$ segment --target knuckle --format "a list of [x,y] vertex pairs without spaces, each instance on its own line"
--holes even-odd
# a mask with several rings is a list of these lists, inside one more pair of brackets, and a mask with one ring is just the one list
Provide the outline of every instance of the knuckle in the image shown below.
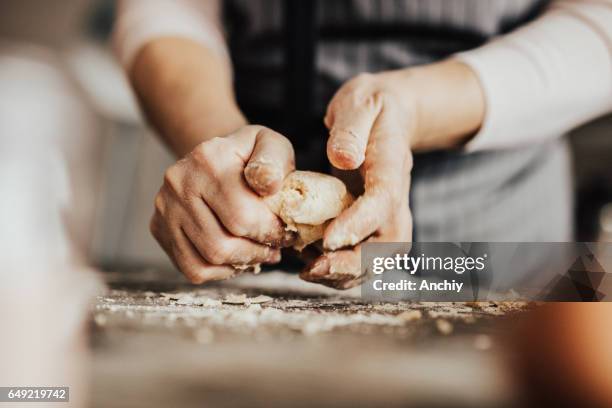
[[221,161],[220,159],[224,157],[222,152],[225,141],[220,138],[214,138],[197,146],[191,153],[191,157],[198,171],[202,172],[210,176],[214,180],[218,179],[221,175],[223,171],[219,166]]
[[182,186],[183,182],[182,172],[177,164],[171,166],[165,171],[164,176],[164,186],[171,190],[173,192],[178,193],[182,190]]
[[202,143],[197,146],[192,150],[191,155],[196,161],[204,161],[204,162],[208,161],[212,158],[214,154],[214,150],[218,142],[216,142],[214,138],[210,140]]
[[215,161],[215,156],[219,157],[218,154],[217,142],[213,140],[206,142],[199,145],[193,150],[190,156],[197,166],[204,169],[206,171],[212,169]]

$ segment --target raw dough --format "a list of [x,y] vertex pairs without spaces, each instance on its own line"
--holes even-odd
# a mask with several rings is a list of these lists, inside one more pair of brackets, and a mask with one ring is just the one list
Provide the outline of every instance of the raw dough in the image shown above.
[[294,245],[297,250],[301,250],[306,246],[321,239],[327,224],[337,216],[354,201],[354,199],[342,181],[330,175],[307,171],[294,171],[286,177],[281,188],[276,194],[266,197],[265,201],[268,206],[286,225],[286,229],[297,232],[298,238]]

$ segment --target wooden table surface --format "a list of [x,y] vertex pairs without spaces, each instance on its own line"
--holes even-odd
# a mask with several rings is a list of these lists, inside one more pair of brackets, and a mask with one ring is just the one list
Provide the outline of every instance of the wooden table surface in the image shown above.
[[93,402],[95,407],[312,407],[375,406],[462,407],[517,406],[505,362],[507,355],[497,334],[504,333],[504,324],[529,306],[519,303],[387,303],[369,304],[360,300],[359,289],[340,292],[300,281],[295,274],[274,272],[243,276],[226,282],[200,286],[189,286],[174,274],[147,272],[107,273],[109,288],[106,294],[98,297],[94,307],[92,333],[94,355]]

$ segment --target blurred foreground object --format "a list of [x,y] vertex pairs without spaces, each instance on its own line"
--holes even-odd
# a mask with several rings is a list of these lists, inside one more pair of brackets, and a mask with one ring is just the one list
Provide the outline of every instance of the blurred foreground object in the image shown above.
[[70,386],[70,406],[80,407],[86,405],[88,378],[85,325],[89,302],[99,288],[99,282],[86,266],[86,256],[91,235],[95,199],[97,142],[95,136],[95,121],[61,68],[60,62],[49,52],[33,46],[2,43],[0,47],[0,185],[0,262],[0,322],[2,329],[0,340],[0,386]]
[[612,407],[612,387],[610,387],[612,376],[612,303],[560,303],[544,305],[530,316],[516,336],[518,352],[517,371],[517,380],[524,388],[530,406],[537,407],[553,406],[560,407]]

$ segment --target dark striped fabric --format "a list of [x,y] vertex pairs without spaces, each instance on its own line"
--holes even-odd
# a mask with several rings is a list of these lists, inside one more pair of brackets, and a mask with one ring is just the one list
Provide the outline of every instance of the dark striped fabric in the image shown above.
[[[457,52],[471,49],[536,17],[547,2],[534,0],[318,0],[315,4],[316,47],[314,81],[312,85],[313,103],[308,114],[312,116],[313,125],[294,142],[299,151],[298,165],[303,168],[319,168],[325,164],[325,131],[321,124],[323,112],[331,96],[344,81],[361,72],[376,72],[432,62]],[[411,199],[415,223],[415,238],[420,241],[563,241],[572,240],[570,164],[565,142],[560,138],[555,141],[519,149],[468,154],[456,151],[416,156]],[[226,0],[224,14],[233,61],[239,102],[252,121],[269,125],[287,133],[298,132],[287,125],[283,108],[286,102],[284,62],[287,52],[285,13],[287,5],[281,0]]]

